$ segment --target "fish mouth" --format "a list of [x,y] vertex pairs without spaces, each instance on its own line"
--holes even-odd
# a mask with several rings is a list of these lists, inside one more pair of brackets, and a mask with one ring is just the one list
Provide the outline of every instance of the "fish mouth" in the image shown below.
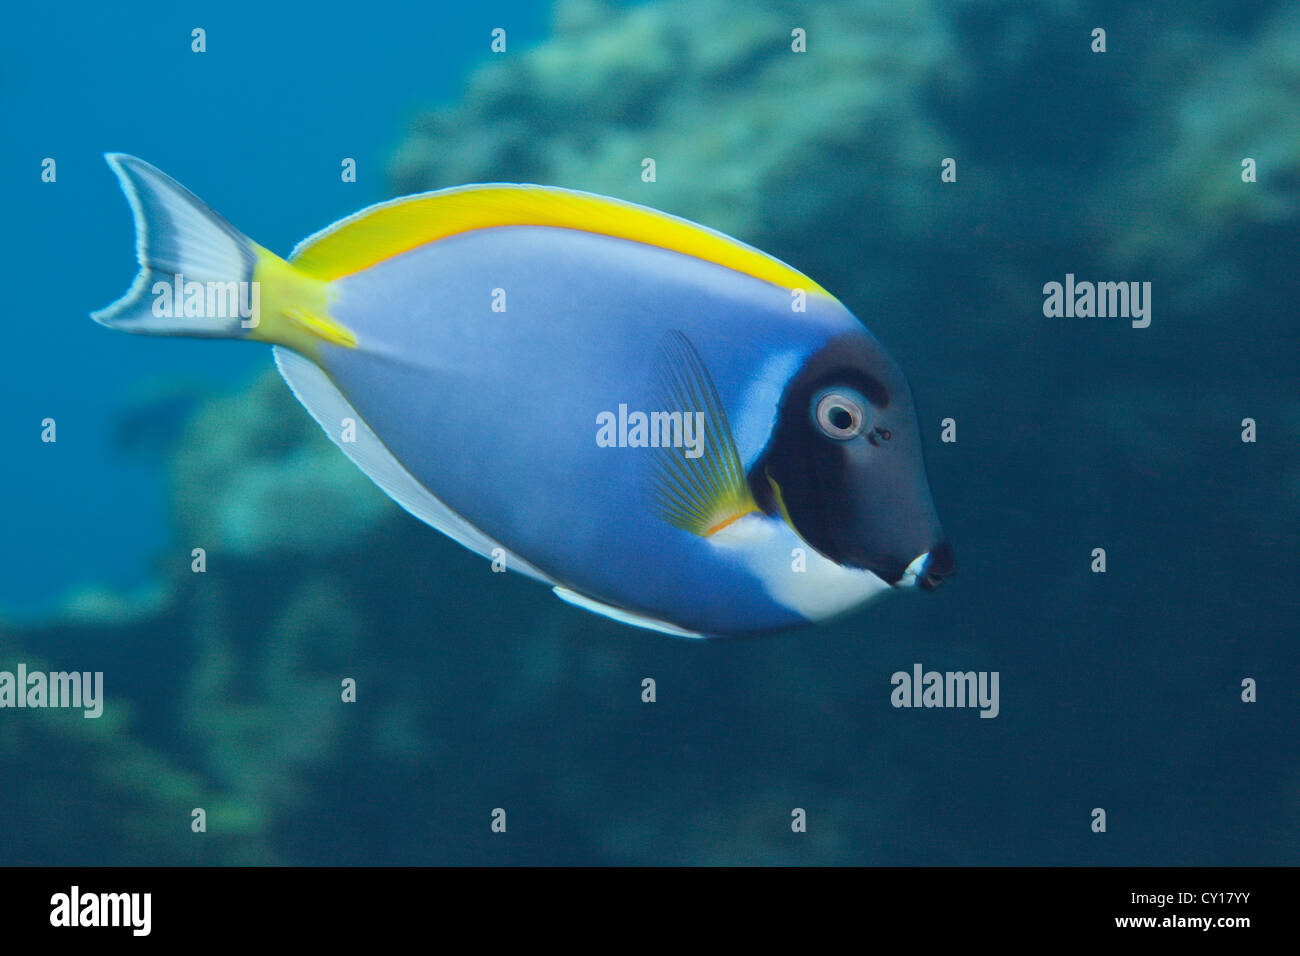
[[918,587],[926,591],[934,591],[956,569],[952,550],[946,541],[919,555],[910,562],[894,586],[898,588],[907,588]]

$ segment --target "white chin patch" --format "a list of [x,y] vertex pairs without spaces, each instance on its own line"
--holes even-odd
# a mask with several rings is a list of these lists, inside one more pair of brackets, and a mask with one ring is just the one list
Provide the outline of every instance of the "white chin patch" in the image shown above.
[[838,615],[891,589],[882,579],[869,571],[840,566],[821,555],[805,543],[781,520],[759,515],[747,515],[717,532],[708,539],[715,547],[733,552],[761,582],[772,599],[809,620],[817,621]]
[[895,586],[901,588],[916,587],[917,579],[924,571],[930,555],[928,551],[915,558],[908,566]]

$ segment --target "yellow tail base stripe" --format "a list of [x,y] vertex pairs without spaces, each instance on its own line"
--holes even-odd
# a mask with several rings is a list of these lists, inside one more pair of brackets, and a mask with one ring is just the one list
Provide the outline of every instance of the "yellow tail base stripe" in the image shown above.
[[329,282],[306,274],[268,250],[254,244],[256,260],[252,277],[259,289],[255,322],[248,335],[252,339],[288,347],[310,357],[316,356],[322,342],[354,349],[358,342],[356,334],[330,315],[330,305],[333,294]]

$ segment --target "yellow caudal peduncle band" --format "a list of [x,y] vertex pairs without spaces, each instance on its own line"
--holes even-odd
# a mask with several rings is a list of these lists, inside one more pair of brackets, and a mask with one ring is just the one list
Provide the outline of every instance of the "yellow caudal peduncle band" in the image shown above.
[[649,244],[720,265],[782,287],[828,296],[828,292],[805,275],[774,258],[726,236],[690,222],[642,206],[585,193],[550,187],[519,185],[469,186],[405,198],[374,206],[340,222],[303,242],[291,259],[297,269],[319,279],[331,280],[350,275],[429,242],[477,229],[524,225],[574,229]]
[[353,349],[357,343],[356,334],[329,315],[331,295],[329,282],[308,274],[262,247],[252,244],[255,257],[253,280],[258,291],[254,325],[247,335],[252,339],[285,346],[310,357],[317,356],[321,342]]

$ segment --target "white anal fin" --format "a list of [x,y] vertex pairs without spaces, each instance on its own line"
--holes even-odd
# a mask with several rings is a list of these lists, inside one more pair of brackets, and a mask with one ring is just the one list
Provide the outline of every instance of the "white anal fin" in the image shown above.
[[650,630],[678,637],[701,639],[708,636],[601,602],[560,586],[555,586],[552,591],[565,602],[588,611],[614,620],[626,625]]
[[[468,549],[491,560],[495,548],[504,553],[507,569],[520,572],[548,585],[555,584],[545,574],[486,535],[448,507],[417,481],[392,454],[320,368],[291,350],[276,346],[274,352],[278,369],[295,396],[334,442],[358,468],[406,511]],[[341,423],[346,417],[356,421],[356,441],[341,442]]]

